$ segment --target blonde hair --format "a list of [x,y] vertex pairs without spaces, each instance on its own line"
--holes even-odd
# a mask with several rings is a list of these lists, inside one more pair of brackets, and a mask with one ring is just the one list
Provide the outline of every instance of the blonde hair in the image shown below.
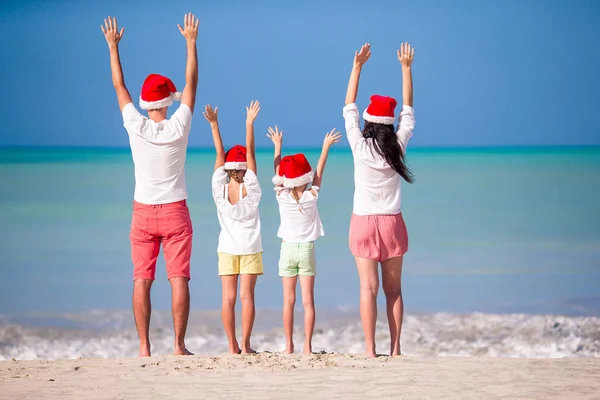
[[295,186],[294,188],[291,188],[291,194],[293,198],[297,203],[298,204],[300,213],[303,213],[302,208],[300,205],[300,198],[297,193],[296,190]]

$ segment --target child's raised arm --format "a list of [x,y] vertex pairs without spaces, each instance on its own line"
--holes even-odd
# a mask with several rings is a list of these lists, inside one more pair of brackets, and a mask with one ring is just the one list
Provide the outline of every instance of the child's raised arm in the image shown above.
[[247,112],[246,127],[246,139],[247,157],[247,161],[248,169],[252,170],[256,175],[257,171],[256,156],[255,151],[254,128],[254,122],[260,110],[260,103],[257,101],[251,101],[250,106],[246,108]]
[[319,159],[315,176],[313,180],[313,186],[320,187],[322,183],[322,179],[325,166],[327,161],[328,155],[329,150],[332,145],[339,142],[341,137],[342,136],[340,132],[336,132],[335,127],[331,132],[327,133],[324,141],[321,155]]
[[272,127],[269,127],[268,130],[267,137],[273,141],[274,145],[274,167],[275,175],[279,175],[279,167],[281,162],[282,142],[283,131],[279,131],[276,125],[274,131]]
[[357,95],[360,76],[362,67],[366,62],[369,58],[371,54],[370,49],[370,45],[371,44],[367,43],[361,47],[360,53],[356,50],[353,64],[353,68],[351,73],[347,89],[345,104],[348,105],[356,102]]
[[210,124],[215,148],[216,152],[216,159],[214,168],[215,170],[223,166],[225,162],[225,153],[219,128],[218,123],[218,106],[213,110],[210,105],[206,105],[205,110],[203,113],[204,116]]

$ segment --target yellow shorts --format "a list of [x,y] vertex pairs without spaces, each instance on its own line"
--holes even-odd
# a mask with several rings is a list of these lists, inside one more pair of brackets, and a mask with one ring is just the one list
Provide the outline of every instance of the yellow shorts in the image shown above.
[[246,255],[232,255],[225,253],[218,253],[218,275],[228,275],[249,274],[262,275],[263,271],[262,252]]

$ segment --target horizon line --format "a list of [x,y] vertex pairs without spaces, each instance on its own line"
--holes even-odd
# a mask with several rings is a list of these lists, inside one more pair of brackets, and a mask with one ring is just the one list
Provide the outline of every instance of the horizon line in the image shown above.
[[[545,149],[589,149],[600,148],[600,144],[534,144],[530,145],[468,145],[450,146],[446,145],[438,146],[411,146],[410,149],[420,151],[436,150],[440,151],[449,150],[453,151],[468,150],[518,150],[522,149],[526,150]],[[130,151],[130,146],[105,146],[75,145],[51,145],[47,146],[41,145],[0,145],[0,151],[5,150],[47,150],[51,151],[72,150],[82,150],[86,151],[101,150],[113,150]],[[322,145],[301,145],[299,146],[287,146],[288,149],[320,150]],[[208,146],[188,146],[187,151],[212,151],[215,147],[206,145]],[[330,151],[350,151],[350,146],[339,146],[331,149]],[[273,151],[273,146],[257,146],[256,149],[262,151],[266,150]]]

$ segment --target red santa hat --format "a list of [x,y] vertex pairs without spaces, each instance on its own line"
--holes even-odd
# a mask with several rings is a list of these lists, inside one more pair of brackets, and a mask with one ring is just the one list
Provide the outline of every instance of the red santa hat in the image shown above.
[[367,109],[364,110],[363,116],[364,120],[369,122],[389,125],[393,125],[395,121],[394,112],[397,102],[394,98],[378,95],[374,95],[370,97],[371,102]]
[[157,74],[150,74],[145,80],[142,87],[139,103],[142,109],[149,110],[159,109],[165,107],[172,106],[173,100],[180,101],[182,94],[176,90],[176,88],[172,81],[168,78]]
[[235,145],[225,153],[225,159],[224,168],[227,170],[247,170],[247,151],[245,147],[240,145]]
[[294,155],[288,156],[282,158],[279,168],[279,173],[272,180],[275,185],[281,185],[287,188],[292,188],[301,186],[309,183],[313,181],[314,173],[309,163],[304,154],[298,154]]

